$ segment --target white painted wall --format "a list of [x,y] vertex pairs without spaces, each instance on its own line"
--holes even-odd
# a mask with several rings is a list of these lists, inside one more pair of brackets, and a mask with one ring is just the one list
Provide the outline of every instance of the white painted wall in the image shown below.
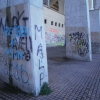
[[[60,36],[60,34],[62,38],[63,36],[64,40],[60,42],[59,40],[59,42],[55,41],[57,40],[53,41],[55,39],[51,37],[52,38],[51,41],[52,39],[51,43],[49,40],[51,39],[48,40],[47,38],[46,41],[47,46],[53,46],[62,45],[60,44],[64,45],[65,41],[65,36],[64,38],[65,35],[65,16],[55,11],[44,6],[44,19],[48,20],[47,21],[47,23],[43,25],[45,25],[45,32],[52,35],[54,34],[58,34],[56,35]],[[53,25],[51,25],[51,21],[53,21]],[[55,26],[55,22],[57,22],[57,26]],[[59,28],[59,24],[60,22],[60,26]],[[63,23],[63,28],[62,26]]]
[[[65,26],[65,16],[51,9],[44,6],[44,19],[47,19],[47,24],[43,24],[45,25],[45,30],[46,32],[49,31],[50,26],[52,28],[56,28],[54,29],[60,30],[64,33],[65,33],[65,29],[64,31],[65,27],[64,26],[63,28],[58,26],[59,23],[64,25]],[[54,23],[53,25],[51,25],[51,21],[55,22]],[[55,23],[56,22],[57,22],[57,26],[55,26]]]

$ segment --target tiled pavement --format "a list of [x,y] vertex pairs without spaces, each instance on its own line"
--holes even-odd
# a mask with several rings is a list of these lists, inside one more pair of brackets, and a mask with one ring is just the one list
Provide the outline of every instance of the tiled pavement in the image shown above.
[[49,95],[47,96],[31,97],[29,95],[22,92],[15,92],[15,90],[11,90],[6,86],[4,89],[4,83],[2,82],[0,82],[0,100],[100,100],[100,54],[93,54],[93,61],[91,62],[81,61],[69,59],[65,58],[65,47],[58,47],[54,48],[49,48],[47,49],[48,53],[48,61],[49,79],[49,84],[51,88],[54,91]]

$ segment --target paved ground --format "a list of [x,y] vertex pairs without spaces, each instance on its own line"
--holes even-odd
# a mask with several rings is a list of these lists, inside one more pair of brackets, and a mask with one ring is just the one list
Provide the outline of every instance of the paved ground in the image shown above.
[[93,57],[93,61],[91,62],[87,62],[74,60],[65,58],[65,47],[57,47],[55,48],[49,48],[47,49],[48,53],[49,76],[49,80],[50,86],[53,91],[50,95],[47,96],[31,97],[29,95],[22,92],[16,92],[15,90],[11,90],[9,87],[5,86],[3,82],[0,82],[0,100],[100,100],[100,54],[94,54]]

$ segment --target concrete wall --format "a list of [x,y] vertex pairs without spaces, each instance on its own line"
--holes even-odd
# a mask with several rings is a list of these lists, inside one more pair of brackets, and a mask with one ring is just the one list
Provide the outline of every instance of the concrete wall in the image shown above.
[[90,11],[90,28],[91,34],[92,48],[92,52],[95,53],[100,53],[100,20],[99,16],[100,18],[99,14],[99,10],[92,10],[94,11]]
[[89,9],[91,9],[91,0],[88,0]]
[[[63,46],[65,43],[65,16],[48,8],[46,7],[44,7],[44,20],[46,20],[45,29],[45,33],[46,43],[47,47],[54,46]],[[53,25],[51,25],[51,21],[53,21]],[[57,24],[55,27],[55,23],[57,23]],[[59,26],[60,23],[60,28]],[[63,28],[62,26],[63,23]]]
[[[37,5],[33,5],[33,3],[29,3],[19,4],[18,5],[14,4],[14,6],[9,7],[2,9],[0,9],[0,65],[1,63],[0,72],[0,79],[9,84],[12,85],[16,86],[22,90],[29,93],[33,93],[36,95],[38,95],[41,87],[42,86],[44,82],[48,82],[48,81],[47,60],[45,39],[45,35],[43,19],[44,19],[43,14],[43,9],[40,8],[44,5],[42,3],[41,5],[42,0],[38,0],[35,2],[35,1],[33,2]],[[38,6],[39,1],[40,3]]]
[[70,58],[89,61],[92,59],[91,54],[91,42],[90,37],[91,39],[89,21],[89,16],[88,1],[86,0],[76,0],[72,1],[74,0],[67,1],[69,0],[64,0],[66,1],[65,4],[66,5],[65,10],[66,16],[65,14],[66,26],[65,24],[66,28],[65,26],[66,30],[66,54],[68,58]]
[[65,9],[65,0],[58,0],[59,9],[59,13],[64,14],[65,14],[64,11],[65,13],[64,9],[65,11],[64,7]]
[[100,0],[94,0],[94,8],[96,9],[100,9]]

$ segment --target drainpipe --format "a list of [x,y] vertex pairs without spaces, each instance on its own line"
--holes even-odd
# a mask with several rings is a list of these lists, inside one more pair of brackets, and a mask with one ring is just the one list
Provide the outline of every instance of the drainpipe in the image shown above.
[[50,7],[50,0],[48,0],[48,7]]
[[93,0],[91,0],[91,9],[89,10],[94,10],[94,5],[93,2],[94,4]]

